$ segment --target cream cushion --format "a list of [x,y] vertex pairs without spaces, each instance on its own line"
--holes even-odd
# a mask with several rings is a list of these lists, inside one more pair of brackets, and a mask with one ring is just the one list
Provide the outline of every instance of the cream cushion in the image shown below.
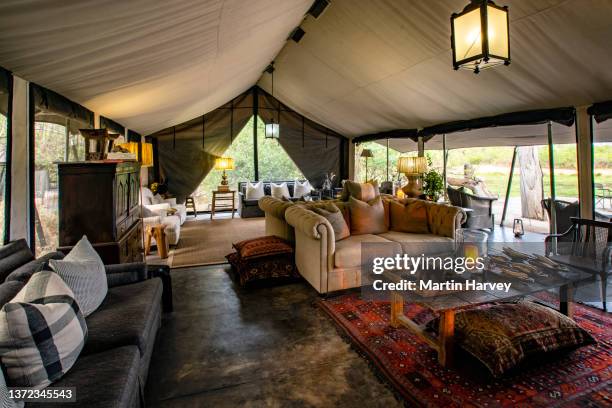
[[308,195],[313,189],[311,185],[307,179],[303,184],[299,180],[295,180],[294,185],[294,191],[293,198],[300,198],[304,196],[304,195]]
[[265,195],[264,190],[264,186],[262,181],[255,183],[247,182],[246,191],[245,195],[247,200],[252,200],[257,199],[257,200]]
[[283,199],[283,197],[288,198],[290,197],[288,187],[286,182],[283,182],[279,184],[273,183],[271,183],[271,195],[276,198],[281,199]]
[[350,268],[362,266],[362,244],[367,243],[376,243],[380,244],[376,249],[376,256],[385,257],[392,257],[396,254],[402,254],[402,248],[399,243],[390,241],[378,235],[368,234],[352,235],[347,238],[335,243],[334,264],[336,268]]

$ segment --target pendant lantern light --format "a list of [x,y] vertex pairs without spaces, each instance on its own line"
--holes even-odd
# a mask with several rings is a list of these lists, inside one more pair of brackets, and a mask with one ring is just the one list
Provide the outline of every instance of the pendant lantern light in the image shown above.
[[453,66],[455,70],[460,68],[472,70],[477,74],[482,70],[503,64],[510,65],[509,25],[508,6],[500,7],[490,0],[473,0],[459,13],[453,13],[451,17],[451,37],[453,61]]
[[[280,132],[279,119],[275,122],[273,117],[270,123],[265,124],[265,139],[274,139],[278,140],[280,136]],[[274,73],[275,69],[274,66],[274,62],[272,62],[265,71],[271,74],[271,94],[274,98]],[[277,115],[280,116],[280,111]]]

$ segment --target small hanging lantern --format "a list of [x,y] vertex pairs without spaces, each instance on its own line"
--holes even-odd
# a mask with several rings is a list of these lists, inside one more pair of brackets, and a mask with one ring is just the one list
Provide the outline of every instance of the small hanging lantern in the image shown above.
[[524,231],[523,220],[519,218],[515,219],[514,218],[513,229],[513,230],[515,237],[520,238],[524,235]]
[[[280,136],[280,128],[279,123],[272,118],[270,123],[265,124],[265,139],[274,139],[278,140]],[[271,75],[271,94],[274,98],[274,72],[275,70],[274,65],[274,61],[264,70]],[[280,110],[277,115],[280,117]]]
[[451,38],[453,58],[453,66],[455,70],[462,68],[472,70],[477,74],[480,70],[490,68],[501,64],[510,65],[509,24],[508,7],[499,7],[490,0],[471,0],[470,4],[466,6],[462,12],[451,14]]

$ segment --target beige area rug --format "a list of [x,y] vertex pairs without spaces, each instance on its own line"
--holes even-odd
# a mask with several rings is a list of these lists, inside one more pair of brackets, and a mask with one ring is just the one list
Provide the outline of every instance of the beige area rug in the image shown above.
[[232,252],[232,243],[265,235],[265,218],[261,218],[198,220],[186,221],[181,228],[179,243],[174,250],[171,268],[226,263],[225,255]]

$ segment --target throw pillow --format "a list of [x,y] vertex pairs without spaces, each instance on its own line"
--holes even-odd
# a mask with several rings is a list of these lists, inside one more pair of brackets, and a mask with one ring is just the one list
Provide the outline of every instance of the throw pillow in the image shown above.
[[404,200],[400,201],[390,200],[388,202],[390,213],[390,229],[394,231],[412,233],[419,233],[426,234],[430,232],[428,224],[427,205],[423,200]]
[[341,201],[348,201],[349,197],[353,197],[358,200],[365,201],[369,201],[380,195],[378,184],[378,182],[376,181],[364,183],[360,183],[349,180],[345,180],[342,191],[341,196]]
[[290,195],[288,187],[286,182],[283,182],[279,184],[273,183],[271,183],[271,195],[276,198],[280,199],[284,196],[286,197],[290,197]]
[[17,402],[10,398],[9,397],[8,389],[6,383],[2,370],[0,368],[0,408],[21,408],[25,405],[23,402]]
[[160,194],[156,194],[151,198],[152,204],[160,204],[164,203],[164,199]]
[[97,309],[104,300],[106,296],[108,289],[106,273],[104,265],[100,257],[84,235],[83,238],[77,243],[63,260],[50,260],[48,265],[63,279],[73,292],[76,299],[84,315],[87,317]]
[[250,239],[234,243],[233,246],[242,260],[253,259],[272,256],[282,254],[288,254],[293,253],[293,247],[285,240],[276,236],[265,236],[258,238]]
[[294,191],[293,198],[300,198],[311,193],[313,189],[311,185],[308,180],[307,180],[302,183],[298,180],[295,180],[294,185]]
[[366,202],[350,197],[349,200],[351,231],[350,230],[351,235],[372,234],[377,234],[386,232],[388,229],[386,225],[385,218],[384,208],[381,197],[379,196],[368,202]]
[[43,271],[35,274],[11,302],[4,305],[0,312],[0,359],[6,370],[8,381],[12,386],[42,389],[63,376],[75,363],[84,345],[87,334],[85,319],[71,290],[55,272]]
[[246,191],[245,195],[247,200],[257,200],[265,195],[264,190],[264,186],[262,181],[255,183],[247,182]]
[[313,207],[312,211],[322,216],[327,219],[333,228],[334,232],[335,242],[346,238],[350,236],[350,230],[348,226],[342,213],[338,207],[332,203],[325,207],[326,208],[320,207]]
[[[522,301],[515,303],[503,303],[480,309],[472,309],[458,313],[455,318],[455,335],[461,347],[483,363],[494,376],[498,377],[528,358],[546,353],[596,343],[591,335],[570,318],[548,307],[529,301]],[[437,318],[428,324],[435,330],[437,326]]]

